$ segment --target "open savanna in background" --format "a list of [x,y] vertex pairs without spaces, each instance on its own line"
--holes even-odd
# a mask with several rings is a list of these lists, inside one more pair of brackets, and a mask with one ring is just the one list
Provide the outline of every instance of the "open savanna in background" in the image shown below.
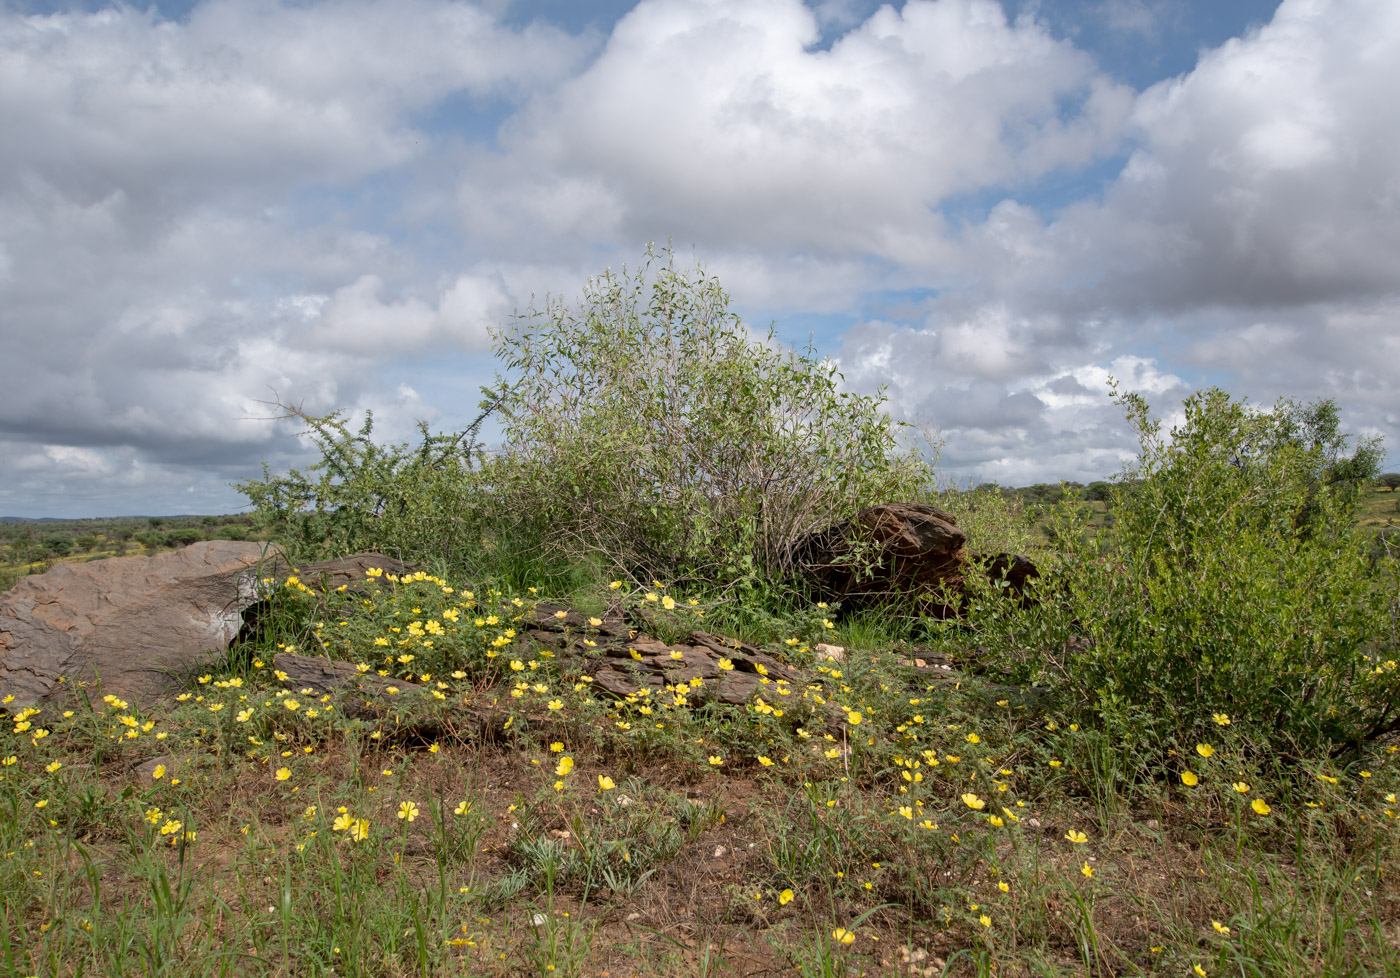
[[[72,701],[9,708],[0,763],[0,965],[8,975],[1187,975],[1384,975],[1400,973],[1400,677],[1394,544],[1369,524],[1380,446],[1346,438],[1327,402],[1256,409],[1213,389],[1194,396],[1170,433],[1131,392],[1118,396],[1141,453],[1096,499],[1029,500],[1025,492],[947,489],[874,400],[846,393],[829,361],[751,339],[712,280],[657,257],[637,275],[597,279],[577,306],[547,305],[496,336],[504,373],[483,404],[502,424],[502,450],[481,452],[476,429],[383,446],[339,416],[304,418],[322,462],[247,483],[254,528],[299,561],[376,549],[422,568],[329,590],[295,572],[266,577],[254,623],[173,699],[143,709],[89,684]],[[812,591],[801,543],[807,533],[894,499],[936,503],[954,514],[977,554],[1028,553],[1041,571],[1018,601],[971,556],[957,594],[901,595],[856,613]],[[615,624],[672,644],[696,629],[748,642],[785,666],[741,706],[716,696],[739,660],[720,659],[714,679],[671,679],[648,693],[608,694],[593,677],[601,658],[629,651],[602,633]],[[282,667],[298,654],[346,662],[350,693],[314,688]],[[530,636],[539,621],[556,621],[578,651],[567,654]],[[885,558],[857,546],[845,558],[860,572]]]
[[60,561],[91,561],[114,557],[151,554],[205,540],[240,540],[257,539],[251,516],[235,514],[215,516],[136,517],[32,520],[0,518],[0,591],[12,586],[20,576],[44,572]]

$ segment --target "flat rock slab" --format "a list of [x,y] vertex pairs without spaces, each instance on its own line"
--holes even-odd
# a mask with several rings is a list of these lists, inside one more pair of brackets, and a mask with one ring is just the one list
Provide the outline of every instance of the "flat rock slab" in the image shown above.
[[772,682],[802,683],[800,672],[746,643],[693,630],[685,643],[670,644],[653,638],[618,616],[591,619],[569,609],[543,604],[536,608],[524,636],[564,657],[584,660],[581,670],[591,676],[598,691],[623,699],[646,689],[659,692],[669,686],[700,680],[687,696],[697,701],[712,700],[733,705],[747,704]]
[[[290,568],[261,542],[208,541],[159,555],[116,558],[81,564],[63,563],[42,575],[27,576],[0,597],[0,696],[14,696],[7,707],[13,710],[63,696],[76,697],[84,688],[90,695],[100,681],[101,694],[112,694],[144,707],[179,689],[192,673],[210,666],[244,627],[243,612],[258,601],[260,579],[284,577]],[[363,581],[370,566],[401,574],[403,565],[376,554],[300,566],[299,570],[308,586],[336,587]]]
[[266,558],[265,546],[254,542],[208,541],[159,555],[116,558],[84,564],[62,563],[45,574],[26,577],[0,597],[0,694],[15,696],[11,707],[32,705],[100,679],[102,691],[141,704],[151,704],[211,657],[210,652],[225,649],[241,628],[241,610],[253,601],[258,564]]

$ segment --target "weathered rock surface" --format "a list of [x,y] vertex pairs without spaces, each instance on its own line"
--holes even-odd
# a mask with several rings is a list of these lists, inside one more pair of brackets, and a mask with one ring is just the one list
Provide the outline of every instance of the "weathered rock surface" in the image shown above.
[[34,705],[61,692],[101,680],[102,690],[139,703],[151,703],[232,640],[241,627],[241,610],[253,601],[256,569],[265,554],[265,545],[250,542],[210,541],[150,557],[134,556],[81,564],[60,564],[45,574],[26,577],[0,597],[0,695],[14,695],[13,706]]
[[871,607],[895,597],[906,600],[912,597],[924,613],[937,617],[951,617],[959,612],[965,595],[968,569],[984,563],[989,580],[1023,601],[1029,600],[1026,582],[1040,575],[1029,557],[1004,552],[984,559],[966,552],[967,538],[951,514],[926,504],[896,503],[867,508],[846,524],[833,525],[808,536],[797,548],[797,558],[826,601],[841,602],[842,612]]
[[596,626],[575,611],[544,604],[537,607],[531,625],[521,638],[562,657],[583,659],[581,673],[591,677],[597,692],[623,699],[647,690],[649,695],[683,683],[691,687],[685,697],[693,703],[712,701],[733,705],[747,704],[766,691],[771,700],[779,682],[800,687],[805,680],[800,672],[749,644],[699,631],[692,631],[685,642],[672,644],[653,638],[625,620],[614,616],[599,619]]
[[[281,576],[288,568],[261,543],[208,540],[170,553],[109,559],[85,564],[61,564],[45,574],[26,577],[0,597],[0,696],[13,695],[10,708],[29,706],[101,682],[101,691],[147,706],[178,687],[190,673],[205,667],[227,647],[244,625],[243,612],[257,601],[258,577]],[[400,573],[402,565],[377,555],[360,555],[299,568],[308,585],[349,583],[362,580],[369,565]]]
[[[687,698],[694,701],[712,700],[733,705],[744,705],[762,693],[766,686],[780,682],[801,686],[801,674],[747,644],[693,631],[687,643],[671,645],[639,634],[634,640],[605,649],[607,659],[594,666],[591,673],[597,688],[618,697],[634,695],[645,689],[660,693],[667,686],[692,685]],[[720,668],[721,661],[727,661],[733,668]]]
[[927,504],[895,503],[866,508],[848,523],[833,525],[810,535],[796,548],[799,561],[827,600],[841,602],[844,611],[871,606],[896,595],[919,597],[933,614],[952,615],[957,603],[950,599],[961,589],[966,561],[966,537],[951,514]]

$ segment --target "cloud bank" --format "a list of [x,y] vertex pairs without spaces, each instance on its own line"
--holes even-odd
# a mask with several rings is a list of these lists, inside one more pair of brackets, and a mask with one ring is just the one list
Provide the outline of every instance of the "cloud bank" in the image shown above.
[[[638,258],[647,240],[669,240],[716,271],[747,318],[800,342],[812,327],[855,389],[888,388],[892,413],[941,429],[948,474],[1014,483],[1111,475],[1133,447],[1106,390],[1110,375],[1169,411],[1189,389],[1213,382],[1266,403],[1278,395],[1337,398],[1351,427],[1400,441],[1400,127],[1386,101],[1400,85],[1400,8],[1383,0],[1285,0],[1269,19],[1200,52],[1191,71],[1134,89],[1106,54],[1032,13],[1011,14],[994,0],[910,0],[898,8],[782,0],[644,0],[604,28],[579,32],[496,5],[435,0],[292,3],[209,0],[177,19],[127,7],[42,14],[0,9],[0,244],[0,513],[39,515],[228,510],[240,504],[226,484],[306,459],[295,427],[267,420],[272,393],[314,412],[373,408],[386,437],[408,437],[417,418],[452,425],[475,415],[474,385],[491,376],[488,329],[546,292],[575,295],[586,277]],[[1156,44],[1177,6],[1114,2],[1099,12],[1121,43]]]

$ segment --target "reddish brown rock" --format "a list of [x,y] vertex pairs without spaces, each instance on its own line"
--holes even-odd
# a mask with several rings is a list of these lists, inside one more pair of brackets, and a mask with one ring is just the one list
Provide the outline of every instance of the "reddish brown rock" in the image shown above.
[[808,536],[797,548],[798,561],[827,601],[840,601],[844,611],[871,606],[895,596],[919,598],[928,611],[945,616],[953,612],[963,582],[966,536],[952,515],[928,504],[894,503],[864,509],[850,522],[831,526]]

